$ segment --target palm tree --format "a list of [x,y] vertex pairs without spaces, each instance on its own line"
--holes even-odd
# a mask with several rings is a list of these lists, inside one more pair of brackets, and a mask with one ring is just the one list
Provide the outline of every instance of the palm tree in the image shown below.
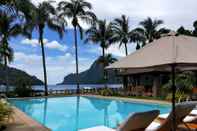
[[121,47],[124,43],[126,57],[128,54],[127,45],[130,39],[132,32],[133,31],[129,29],[129,18],[128,18],[124,15],[122,15],[121,18],[117,18],[114,20],[112,28],[114,32],[114,37],[115,41],[120,42],[119,47]]
[[136,30],[140,33],[145,36],[146,40],[146,41],[143,46],[147,43],[149,43],[156,39],[160,38],[162,34],[165,34],[170,32],[170,30],[163,28],[158,29],[159,26],[163,24],[163,21],[161,20],[152,20],[149,16],[148,18],[144,20],[139,23],[142,27],[140,27],[136,29],[134,30]]
[[100,56],[97,61],[99,63],[104,63],[105,66],[108,66],[113,63],[117,61],[118,60],[111,55],[113,54],[109,54],[105,55],[104,59],[103,60],[103,56]]
[[74,38],[75,50],[76,68],[76,75],[77,91],[78,95],[80,93],[79,90],[79,77],[78,60],[78,53],[77,32],[77,27],[79,30],[80,34],[80,38],[83,39],[83,30],[79,22],[80,21],[84,22],[88,24],[93,24],[96,19],[96,15],[92,12],[91,13],[92,5],[84,0],[70,0],[69,2],[67,1],[63,1],[58,4],[58,8],[57,8],[60,12],[60,18],[62,17],[66,17],[72,20],[72,25],[74,28]]
[[35,5],[29,0],[8,0],[4,1],[0,1],[0,8],[1,6],[0,10],[6,11],[5,12],[16,16],[20,19],[28,21],[31,19],[31,14],[35,8]]
[[142,32],[139,31],[141,30],[133,30],[131,35],[130,38],[130,42],[132,42],[136,43],[136,50],[139,50],[143,45],[144,47],[146,39]]
[[[85,43],[91,42],[95,44],[100,44],[100,46],[102,49],[102,55],[103,61],[105,58],[105,51],[114,41],[114,33],[112,29],[112,25],[111,23],[107,24],[106,20],[98,20],[95,25],[94,25],[87,30],[86,32],[87,38],[86,37]],[[104,67],[106,66],[105,63],[106,62],[103,62],[103,73],[104,78],[106,77],[105,74]]]
[[56,11],[54,7],[52,6],[50,2],[45,2],[47,1],[40,3],[38,6],[31,15],[32,15],[32,20],[28,22],[28,24],[26,27],[26,31],[30,33],[31,32],[32,32],[34,28],[36,28],[39,34],[39,42],[41,46],[42,52],[43,71],[44,75],[44,79],[45,95],[48,95],[47,78],[46,66],[45,53],[43,38],[44,34],[44,30],[46,26],[50,29],[58,33],[61,39],[63,37],[65,26],[64,28],[65,22],[65,20],[61,18],[61,19],[57,17]]
[[13,51],[11,47],[9,45],[9,41],[11,37],[15,37],[20,34],[21,34],[22,30],[22,28],[16,21],[16,16],[12,15],[5,14],[7,13],[3,11],[0,11],[0,34],[1,38],[0,49],[0,57],[4,59],[0,59],[3,61],[6,74],[6,93],[8,93],[8,91],[9,85],[7,68],[8,62],[12,62],[13,60]]

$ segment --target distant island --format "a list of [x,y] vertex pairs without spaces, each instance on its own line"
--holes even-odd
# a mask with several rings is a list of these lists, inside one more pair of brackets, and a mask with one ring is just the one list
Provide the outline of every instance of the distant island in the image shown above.
[[[103,71],[102,67],[103,68],[101,63],[96,60],[91,66],[89,69],[85,71],[80,73],[79,76],[80,85],[81,84],[102,84],[103,82]],[[115,72],[113,71],[108,71],[108,79],[106,83],[111,84],[117,84],[121,83],[121,79],[115,76]],[[72,73],[68,75],[64,77],[64,78],[63,82],[58,84],[58,85],[65,84],[76,84],[76,80],[75,77],[77,75]]]
[[[43,82],[36,77],[37,76],[32,76],[21,70],[14,68],[10,67],[6,67],[8,68],[8,80],[10,85],[15,85],[16,81],[19,79],[23,79],[31,81],[31,84],[34,85],[43,85]],[[3,67],[4,66],[0,64],[0,85],[4,85],[6,83],[5,80],[6,73]]]

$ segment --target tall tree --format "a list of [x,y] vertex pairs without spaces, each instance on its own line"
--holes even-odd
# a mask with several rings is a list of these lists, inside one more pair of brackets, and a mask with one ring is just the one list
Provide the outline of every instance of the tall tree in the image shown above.
[[22,27],[16,21],[16,16],[14,15],[10,15],[3,11],[0,11],[0,34],[1,38],[0,49],[0,55],[1,59],[4,64],[4,67],[6,74],[5,78],[6,82],[6,93],[8,93],[9,83],[8,78],[8,74],[7,70],[8,62],[12,62],[13,60],[13,51],[11,47],[9,46],[9,42],[10,38],[15,37],[20,34],[22,33]]
[[144,47],[146,39],[145,36],[142,34],[144,33],[142,33],[138,30],[132,30],[132,33],[130,37],[130,42],[136,43],[136,50],[139,50],[143,45]]
[[[114,33],[112,29],[112,25],[111,23],[107,24],[106,20],[98,20],[95,25],[94,25],[87,30],[86,33],[87,37],[85,41],[85,43],[89,43],[88,42],[96,44],[100,44],[100,46],[102,49],[102,57],[104,61],[105,58],[105,51],[114,41],[112,40],[114,40],[113,36],[114,38]],[[105,74],[104,67],[106,66],[104,62],[103,64],[103,69],[104,77],[105,79]]]
[[148,18],[144,20],[139,23],[141,27],[137,28],[136,30],[140,33],[145,36],[146,40],[146,41],[143,46],[147,43],[149,43],[156,39],[160,38],[162,34],[165,34],[170,32],[170,30],[163,28],[158,29],[159,26],[163,24],[163,21],[161,20],[152,20],[149,16]]
[[127,45],[130,40],[130,38],[132,34],[132,30],[130,30],[129,25],[129,18],[124,15],[122,15],[121,18],[117,18],[114,20],[112,28],[114,32],[114,39],[118,42],[120,42],[119,47],[122,47],[120,46],[124,45],[126,57],[128,54],[128,52]]
[[80,38],[83,39],[83,30],[79,22],[80,21],[87,23],[92,25],[96,19],[96,15],[92,12],[91,13],[92,5],[84,0],[75,0],[65,1],[67,0],[63,1],[58,4],[58,8],[57,8],[60,12],[60,18],[62,17],[66,17],[72,20],[72,25],[74,28],[74,38],[75,50],[76,68],[76,75],[77,91],[78,95],[80,93],[79,86],[79,77],[78,60],[78,47],[77,38],[78,40],[77,33],[77,29],[79,30],[80,34]]
[[44,79],[45,95],[48,95],[47,75],[46,67],[45,52],[43,38],[44,34],[44,30],[46,26],[50,29],[58,33],[61,39],[63,36],[65,27],[65,21],[63,18],[59,18],[57,17],[57,13],[55,9],[51,4],[50,2],[45,2],[47,1],[40,3],[36,9],[35,8],[34,13],[31,14],[32,20],[28,22],[28,24],[26,27],[27,30],[26,31],[30,33],[32,32],[34,28],[37,29],[39,36],[39,42],[41,46],[42,52],[42,59],[43,67]]
[[103,60],[103,56],[100,56],[97,61],[100,63],[104,63],[104,65],[108,66],[113,63],[117,61],[118,60],[111,55],[113,54],[109,54],[105,55],[105,57]]
[[31,14],[35,8],[35,5],[30,1],[32,0],[4,0],[6,1],[2,0],[4,1],[0,1],[0,8],[1,6],[0,10],[2,10],[8,14],[8,13],[14,15],[18,17],[18,19],[24,22],[24,21],[28,21],[32,19],[31,16]]

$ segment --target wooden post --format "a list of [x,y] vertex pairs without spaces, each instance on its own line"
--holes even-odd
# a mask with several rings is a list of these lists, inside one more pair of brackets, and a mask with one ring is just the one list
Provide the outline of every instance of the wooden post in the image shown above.
[[158,96],[158,90],[160,87],[159,88],[160,84],[160,80],[159,75],[155,74],[154,73],[154,77],[152,78],[154,78],[153,83],[153,96],[156,97]]

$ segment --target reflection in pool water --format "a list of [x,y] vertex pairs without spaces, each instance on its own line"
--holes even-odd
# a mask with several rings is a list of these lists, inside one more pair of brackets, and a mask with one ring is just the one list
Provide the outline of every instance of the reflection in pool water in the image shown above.
[[162,114],[170,111],[170,107],[166,105],[152,104],[141,103],[129,102],[114,100],[99,99],[91,97],[61,97],[57,98],[46,98],[34,99],[16,100],[14,99],[9,101],[13,104],[31,117],[54,131],[76,131],[80,129],[97,126],[98,125],[103,125],[114,128],[117,124],[121,122],[131,113],[150,110],[159,109]]

